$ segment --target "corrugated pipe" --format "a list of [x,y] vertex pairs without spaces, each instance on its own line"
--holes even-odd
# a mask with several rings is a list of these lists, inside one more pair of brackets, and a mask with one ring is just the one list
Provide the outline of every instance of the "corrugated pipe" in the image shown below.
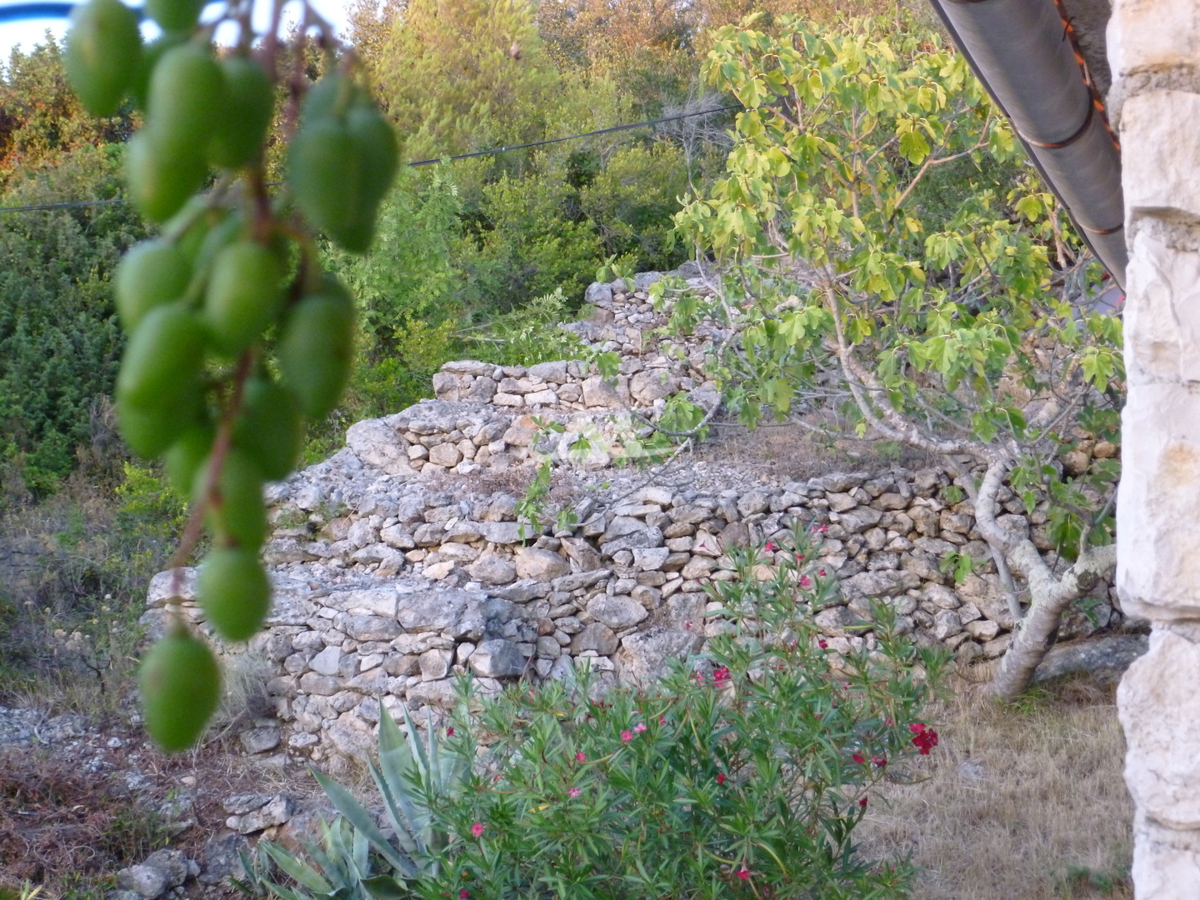
[[1066,24],[1053,0],[929,0],[988,92],[1009,118],[1044,180],[1066,207],[1086,243],[1123,289],[1128,258],[1123,225],[1124,210],[1119,147],[1107,126],[1100,101],[1087,82]]

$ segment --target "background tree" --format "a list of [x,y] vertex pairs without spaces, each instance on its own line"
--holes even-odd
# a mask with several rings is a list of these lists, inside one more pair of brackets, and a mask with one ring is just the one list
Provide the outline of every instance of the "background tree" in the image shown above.
[[527,0],[414,0],[392,18],[390,39],[380,42],[377,59],[371,61],[386,108],[404,141],[405,152],[410,159],[446,156],[535,139],[542,134],[541,110],[555,86],[555,70],[543,52],[535,23],[533,5]]
[[[106,399],[111,394],[123,342],[116,321],[109,278],[124,250],[145,234],[144,225],[128,204],[117,203],[0,215],[0,432],[5,436],[0,447],[6,460],[15,463],[27,484],[43,495],[74,468],[77,450],[91,441]],[[122,191],[114,148],[84,146],[60,158],[57,165],[23,178],[0,197],[0,206],[18,206],[77,201],[80,197],[101,201],[117,199]]]
[[[1119,467],[1114,460],[1098,460],[1083,473],[1067,474],[1058,461],[1085,431],[1110,433],[1117,425],[1120,320],[1087,308],[1100,277],[1050,196],[1004,165],[1016,155],[1013,138],[961,58],[943,50],[937,38],[880,18],[828,29],[786,18],[777,38],[758,30],[721,29],[704,69],[709,82],[745,104],[726,176],[681,213],[678,221],[703,250],[710,250],[732,268],[712,306],[676,305],[679,325],[704,312],[723,320],[734,332],[720,361],[729,404],[748,425],[757,423],[765,407],[780,418],[841,402],[856,430],[940,455],[961,473],[977,523],[1002,579],[1018,629],[991,687],[1007,698],[1025,689],[1055,636],[1065,607],[1086,595],[1114,566],[1111,505]],[[1018,495],[1026,510],[1046,512],[1054,552],[1042,551],[1000,508]]]

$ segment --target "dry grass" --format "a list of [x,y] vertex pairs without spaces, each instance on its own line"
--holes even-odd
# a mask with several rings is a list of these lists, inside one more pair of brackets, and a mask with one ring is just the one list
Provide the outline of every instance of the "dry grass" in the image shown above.
[[911,856],[923,869],[912,896],[921,900],[1034,900],[1133,897],[1128,878],[1131,849],[1132,807],[1122,777],[1124,745],[1111,690],[1077,679],[1034,691],[1015,707],[1002,708],[987,700],[959,697],[948,703],[937,718],[941,742],[933,754],[912,772],[914,784],[885,784],[873,809],[856,833],[868,858]]
[[[858,440],[851,437],[833,439],[821,436],[795,423],[763,423],[752,431],[730,419],[714,423],[711,440],[699,446],[697,457],[716,462],[737,461],[738,468],[759,471],[786,478],[805,479],[837,471],[860,471],[880,473],[897,466],[914,470],[941,464],[939,458],[898,444],[873,440]],[[819,421],[823,426],[835,428],[837,424],[831,421]]]

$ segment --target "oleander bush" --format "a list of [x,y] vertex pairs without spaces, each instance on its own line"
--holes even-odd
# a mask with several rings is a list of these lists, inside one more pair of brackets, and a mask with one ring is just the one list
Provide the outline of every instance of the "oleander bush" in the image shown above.
[[915,870],[906,860],[866,860],[856,850],[854,834],[879,783],[937,747],[938,733],[921,719],[943,660],[890,633],[885,609],[869,624],[876,638],[842,656],[813,630],[812,613],[835,599],[836,581],[807,559],[809,545],[800,531],[787,546],[733,554],[733,579],[713,582],[710,596],[722,603],[725,628],[709,639],[703,656],[675,665],[661,684],[599,691],[600,682],[584,670],[574,682],[516,686],[494,699],[482,700],[468,682],[448,727],[436,728],[430,716],[424,738],[405,711],[406,736],[382,709],[379,763],[372,765],[394,839],[387,837],[364,807],[336,782],[317,776],[342,815],[300,856],[264,841],[244,889],[287,898],[343,897],[486,898],[722,898],[730,896],[852,898],[905,896]]

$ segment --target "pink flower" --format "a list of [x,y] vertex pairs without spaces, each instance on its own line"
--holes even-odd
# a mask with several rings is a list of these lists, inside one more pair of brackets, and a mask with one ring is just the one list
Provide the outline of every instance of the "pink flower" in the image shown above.
[[748,880],[751,874],[747,868],[743,865],[737,872],[737,877],[742,880]]
[[775,546],[772,541],[768,541],[764,547],[764,552],[770,553],[775,552],[777,548]]
[[730,670],[725,666],[720,666],[714,670],[713,675],[714,684],[720,684],[729,680],[730,678]]
[[481,837],[484,831],[484,824],[477,822],[471,826],[471,833],[477,839]]
[[920,734],[924,732],[926,727],[924,723],[912,723],[908,726],[910,731],[914,734]]
[[446,733],[447,737],[453,737],[455,734],[455,730],[452,726],[448,727]]
[[685,621],[684,625],[686,630],[690,630],[692,628],[692,624],[691,621]]
[[460,900],[465,900],[470,897],[469,891],[465,888],[461,888],[459,894]]
[[580,763],[585,762],[587,758],[585,753],[581,751],[577,751],[575,756],[575,760]]
[[622,731],[620,736],[623,743],[627,743],[633,739],[633,733],[628,730]]
[[645,731],[648,727],[643,723],[639,723],[633,728],[634,733],[641,733]]
[[805,558],[805,555],[800,553],[796,553],[798,554],[795,554],[797,562],[803,562]]
[[578,798],[581,793],[581,789],[577,788],[570,788],[568,791],[568,796],[573,799]]
[[800,579],[800,586],[804,588],[808,588],[812,585],[812,581],[810,577],[806,575]]
[[826,577],[826,571],[823,567],[821,570],[820,568],[819,573],[818,573],[820,577]]
[[667,723],[665,716],[660,715],[658,722],[659,725],[662,726],[666,725]]
[[723,773],[717,773],[717,781],[718,785],[722,785],[727,781],[727,776]]
[[704,684],[706,680],[705,674],[701,671],[694,671],[692,678],[699,684]]

